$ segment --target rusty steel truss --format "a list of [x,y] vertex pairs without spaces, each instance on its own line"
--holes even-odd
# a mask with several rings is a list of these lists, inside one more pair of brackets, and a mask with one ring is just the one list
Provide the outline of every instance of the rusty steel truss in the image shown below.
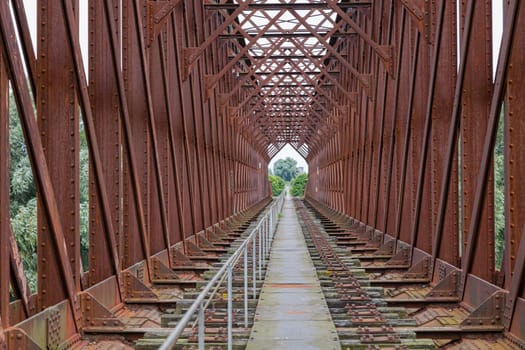
[[[414,0],[84,0],[40,0],[36,0],[36,21],[30,19],[23,0],[3,0],[0,9],[0,347],[37,347],[34,338],[50,347],[69,341],[72,345],[101,313],[118,326],[118,320],[107,316],[110,308],[131,299],[148,304],[169,304],[149,287],[163,272],[169,281],[182,263],[191,281],[210,248],[210,240],[252,217],[267,204],[272,193],[267,178],[268,162],[288,143],[308,161],[310,174],[305,196],[320,213],[333,218],[343,215],[354,224],[351,229],[368,237],[398,265],[421,269],[432,285],[456,279],[451,297],[472,311],[495,296],[505,298],[498,326],[515,342],[525,347],[525,234],[525,192],[520,184],[525,176],[525,127],[523,120],[525,81],[525,5],[519,0],[504,0],[504,27],[497,65],[492,65],[492,1]],[[31,294],[10,220],[9,126],[10,94],[14,97],[38,197],[37,244],[37,292]],[[494,169],[493,155],[500,118],[504,124],[505,231],[502,269],[495,267]],[[80,257],[80,133],[85,133],[89,156],[89,264],[85,270]],[[68,325],[53,332],[59,322]],[[84,17],[87,29],[79,25]]]

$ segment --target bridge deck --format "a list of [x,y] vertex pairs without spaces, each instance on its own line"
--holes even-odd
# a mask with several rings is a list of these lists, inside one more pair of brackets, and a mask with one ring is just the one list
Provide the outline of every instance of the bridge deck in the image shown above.
[[337,333],[321,289],[320,283],[306,245],[297,216],[293,202],[288,198],[285,203],[279,225],[274,240],[271,257],[256,313],[254,325],[247,349],[340,349]]

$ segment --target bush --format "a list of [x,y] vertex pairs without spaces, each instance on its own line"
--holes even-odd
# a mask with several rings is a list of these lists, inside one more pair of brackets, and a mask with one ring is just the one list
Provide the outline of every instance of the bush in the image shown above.
[[270,175],[269,178],[272,188],[272,192],[273,196],[279,196],[284,189],[285,187],[285,182],[281,177],[277,176]]
[[305,187],[308,180],[308,175],[306,174],[300,174],[291,181],[291,188],[290,193],[291,195],[296,197],[300,197],[304,196]]

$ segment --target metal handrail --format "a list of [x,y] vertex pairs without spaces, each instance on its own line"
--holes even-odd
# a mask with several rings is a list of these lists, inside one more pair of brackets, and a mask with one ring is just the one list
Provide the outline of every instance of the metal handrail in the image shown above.
[[[252,241],[252,259],[253,299],[256,299],[256,268],[257,256],[256,241],[258,238],[259,246],[258,261],[259,279],[262,279],[262,267],[266,262],[275,230],[277,226],[278,216],[282,209],[285,194],[283,190],[281,194],[267,210],[256,226],[249,235],[221,267],[203,289],[158,350],[165,350],[172,349],[187,326],[194,314],[198,312],[198,343],[199,349],[204,349],[204,330],[205,324],[204,315],[204,311],[208,305],[205,301],[208,295],[218,281],[222,279],[225,273],[227,275],[228,283],[228,315],[227,319],[228,327],[228,349],[232,349],[232,271],[240,259],[242,253],[244,260],[244,317],[245,327],[248,327],[248,245]],[[218,292],[218,287],[208,297],[210,300]]]

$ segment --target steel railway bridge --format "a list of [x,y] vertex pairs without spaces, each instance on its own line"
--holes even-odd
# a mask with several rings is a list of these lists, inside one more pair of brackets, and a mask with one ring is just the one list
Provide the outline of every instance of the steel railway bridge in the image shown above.
[[[312,348],[379,349],[525,349],[525,185],[520,185],[525,177],[525,4],[519,0],[67,0],[1,0],[0,13],[0,349],[44,349],[211,348],[215,349]],[[13,183],[22,180],[10,171],[10,157],[21,149],[29,161],[36,194],[36,243],[29,257],[23,251],[12,213]],[[270,160],[289,143],[310,165],[305,199],[272,198],[267,169]],[[504,16],[501,43],[494,45],[493,17],[498,3]],[[319,317],[323,319],[312,325],[321,335],[293,333]],[[11,143],[15,120],[23,131],[23,144]],[[35,266],[36,288],[29,285],[27,259]],[[80,206],[83,185],[87,194],[87,208]],[[86,240],[85,260],[81,252]]]

